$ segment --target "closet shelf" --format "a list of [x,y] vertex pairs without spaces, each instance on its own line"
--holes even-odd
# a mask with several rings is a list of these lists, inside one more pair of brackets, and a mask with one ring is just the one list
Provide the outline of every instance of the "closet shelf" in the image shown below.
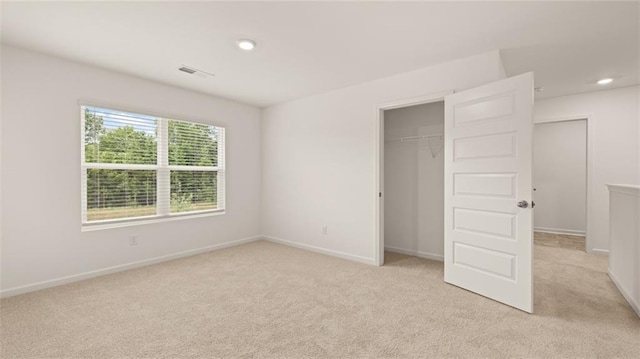
[[416,136],[412,136],[396,138],[387,140],[384,142],[405,142],[416,141],[427,140],[436,138],[441,139],[443,138],[443,134],[436,134],[434,135]]

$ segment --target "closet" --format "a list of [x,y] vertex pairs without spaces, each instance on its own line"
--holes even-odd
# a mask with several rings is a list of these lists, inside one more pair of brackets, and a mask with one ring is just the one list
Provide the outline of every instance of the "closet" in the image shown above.
[[444,132],[444,101],[429,103],[384,111],[384,205],[385,209],[384,226],[385,251],[400,253],[426,258],[442,260],[444,249]]

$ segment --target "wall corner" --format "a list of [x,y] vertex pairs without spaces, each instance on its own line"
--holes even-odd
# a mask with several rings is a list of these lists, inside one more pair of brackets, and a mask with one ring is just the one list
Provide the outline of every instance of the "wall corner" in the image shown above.
[[496,56],[497,60],[498,70],[497,68],[498,74],[498,76],[502,79],[504,79],[508,77],[506,73],[506,71],[504,67],[503,56],[503,51],[499,49],[494,51],[494,55]]

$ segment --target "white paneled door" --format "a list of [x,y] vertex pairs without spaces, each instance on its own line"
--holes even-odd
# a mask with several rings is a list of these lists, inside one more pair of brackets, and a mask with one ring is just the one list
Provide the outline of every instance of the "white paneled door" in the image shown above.
[[533,73],[525,74],[447,96],[445,102],[445,281],[460,287],[528,312],[533,312],[533,265],[532,156],[532,135]]

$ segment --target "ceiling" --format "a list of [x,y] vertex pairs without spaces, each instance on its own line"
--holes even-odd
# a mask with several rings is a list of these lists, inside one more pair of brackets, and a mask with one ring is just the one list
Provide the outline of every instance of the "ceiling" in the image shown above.
[[[638,27],[638,2],[405,2],[64,2],[2,2],[1,42],[107,68],[149,79],[259,106],[266,106],[493,50],[500,49],[508,76],[535,70],[537,85],[546,88],[539,98],[604,89],[593,83],[599,78],[612,76],[616,79],[608,88],[639,84]],[[215,77],[201,78],[176,71],[183,64],[215,74]],[[238,38],[249,38],[258,42],[255,50],[248,53],[235,47]]]

